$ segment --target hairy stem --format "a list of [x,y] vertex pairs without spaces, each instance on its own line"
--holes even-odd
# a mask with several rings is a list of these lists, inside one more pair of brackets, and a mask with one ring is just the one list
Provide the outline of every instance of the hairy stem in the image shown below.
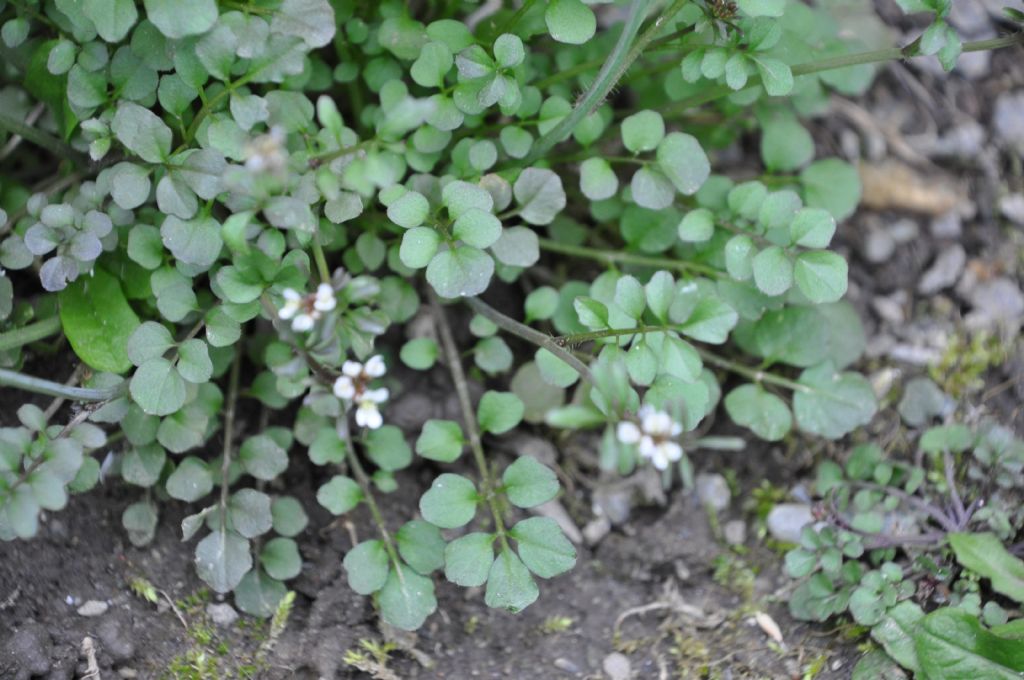
[[496,310],[477,298],[468,298],[464,301],[473,311],[487,318],[504,330],[550,352],[574,369],[587,382],[593,383],[593,378],[588,366],[581,361],[568,351],[554,338],[509,317]]
[[534,145],[530,153],[522,162],[522,166],[527,166],[544,157],[554,145],[568,138],[577,125],[603,102],[618,81],[665,21],[669,17],[681,8],[688,0],[675,0],[669,9],[657,19],[652,27],[633,46],[633,39],[637,34],[651,4],[651,0],[633,0],[618,41],[591,85],[583,95],[572,111],[556,126],[541,137]]
[[437,296],[431,291],[431,301],[433,314],[437,322],[438,331],[445,354],[448,366],[456,391],[469,437],[470,447],[480,476],[484,494],[495,523],[495,528],[503,547],[508,550],[508,544],[503,516],[496,494],[497,485],[487,463],[478,426],[460,356],[449,324]]
[[641,266],[702,274],[713,277],[719,277],[723,274],[713,267],[697,263],[675,259],[646,256],[624,251],[612,251],[562,243],[541,237],[538,242],[542,250],[588,259],[608,264],[621,264]]
[[80,166],[89,165],[89,160],[68,144],[37,127],[27,123],[0,110],[0,128],[20,137],[54,155]]
[[14,388],[49,396],[63,398],[75,401],[98,402],[107,401],[121,395],[126,390],[126,383],[122,382],[115,387],[98,389],[74,387],[24,374],[6,369],[0,369],[0,386]]
[[4,333],[0,333],[0,352],[8,351],[46,338],[57,334],[62,328],[60,318],[55,315],[50,317]]

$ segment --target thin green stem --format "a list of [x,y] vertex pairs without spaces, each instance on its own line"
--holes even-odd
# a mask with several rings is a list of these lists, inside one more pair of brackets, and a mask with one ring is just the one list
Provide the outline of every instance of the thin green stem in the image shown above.
[[352,154],[376,144],[378,140],[375,138],[370,138],[348,147],[338,149],[311,156],[308,162],[311,168],[315,168],[341,157]]
[[722,273],[710,266],[682,260],[645,256],[623,251],[611,251],[562,243],[548,239],[540,238],[539,243],[541,248],[547,251],[594,260],[608,264],[627,264],[687,272],[694,272],[713,277],[720,277]]
[[226,526],[226,519],[230,482],[230,472],[234,441],[234,428],[237,402],[239,393],[240,373],[240,368],[242,353],[239,348],[235,352],[230,371],[228,391],[224,420],[224,430],[222,454],[220,508],[222,515],[222,521]]
[[392,538],[387,528],[384,518],[373,493],[371,482],[356,452],[348,420],[347,413],[337,420],[337,432],[345,444],[346,455],[357,482],[361,489],[363,497],[376,525],[390,559],[395,566],[400,578],[404,578],[401,572],[401,562]]
[[[915,53],[917,46],[917,40],[902,48],[895,47],[844,55],[797,64],[790,67],[793,77],[854,66],[923,56]],[[667,113],[684,110],[702,105],[737,92],[725,85],[718,85],[708,88],[698,94],[680,100],[666,107],[662,112]],[[962,52],[970,52],[994,50],[1024,43],[1024,31],[1003,37],[964,43],[962,48]],[[759,76],[749,80],[744,90],[757,86],[762,82]]]
[[436,295],[431,291],[431,299],[432,309],[448,366],[456,391],[469,437],[470,447],[480,476],[484,494],[495,523],[495,528],[504,549],[509,549],[502,510],[498,502],[496,481],[487,463],[478,426],[460,356],[454,337],[444,311]]
[[324,251],[320,239],[319,228],[313,235],[312,247],[315,261],[322,284],[323,283],[329,283],[331,278]]
[[5,352],[47,338],[60,332],[62,327],[59,316],[55,315],[39,321],[0,334],[0,352]]
[[6,369],[0,369],[0,386],[13,388],[49,396],[64,398],[69,400],[90,402],[107,401],[121,395],[125,390],[126,383],[121,383],[114,387],[98,389],[74,387],[24,374]]
[[815,391],[811,387],[783,377],[737,363],[701,348],[697,348],[703,361],[742,376],[754,382],[772,384],[796,392],[809,393]]
[[0,127],[59,157],[81,166],[89,163],[88,159],[68,144],[44,131],[0,110]]
[[593,378],[588,366],[559,344],[556,339],[501,313],[477,298],[468,298],[464,301],[475,312],[490,320],[502,329],[550,352],[574,369],[585,381],[593,383]]

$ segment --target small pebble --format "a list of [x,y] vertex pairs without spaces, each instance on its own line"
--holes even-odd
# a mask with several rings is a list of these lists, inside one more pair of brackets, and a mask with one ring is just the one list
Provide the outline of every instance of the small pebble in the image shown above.
[[597,545],[611,531],[611,523],[606,516],[601,516],[593,519],[583,528],[582,533],[586,544],[592,546]]
[[627,680],[631,675],[631,664],[627,656],[617,652],[614,652],[605,657],[602,664],[602,668],[610,680]]
[[793,503],[782,503],[776,505],[769,513],[766,520],[768,531],[777,540],[795,543],[799,542],[801,532],[804,526],[811,524],[814,520],[810,505]]
[[949,211],[933,219],[930,224],[930,231],[933,237],[941,239],[956,239],[962,237],[962,220],[959,214],[955,211]]
[[1024,226],[1024,194],[1020,193],[1014,193],[1001,198],[999,204],[1001,214],[1016,225]]
[[920,229],[916,221],[908,218],[903,218],[894,222],[889,226],[888,230],[894,241],[899,244],[909,243],[919,237]]
[[1010,146],[1019,149],[1024,149],[1024,91],[1008,92],[999,95],[996,101],[993,114],[993,124],[997,137]]
[[870,263],[879,264],[884,262],[891,258],[895,251],[896,243],[892,236],[887,231],[880,229],[872,229],[868,233],[863,246],[863,255]]
[[698,474],[695,481],[696,493],[701,504],[712,508],[717,511],[725,510],[729,505],[731,498],[731,493],[728,484],[723,476],[719,474]]
[[127,667],[119,669],[118,673],[120,677],[126,680],[131,680],[138,677],[138,673],[134,668]]
[[1001,277],[981,283],[970,292],[969,299],[973,309],[964,320],[967,326],[973,329],[984,328],[999,323],[1008,323],[1019,322],[1020,317],[1024,316],[1024,296],[1016,284],[1011,280],[1005,277]]
[[211,603],[207,605],[206,611],[211,620],[215,625],[223,627],[228,627],[234,624],[240,616],[231,605],[226,603],[218,604]]
[[556,668],[565,672],[573,674],[578,674],[582,671],[579,666],[570,660],[563,658],[558,658],[552,663]]
[[918,292],[924,295],[932,295],[940,291],[953,286],[963,273],[967,261],[966,253],[960,243],[954,243],[943,250],[929,269],[922,275],[917,287]]
[[96,600],[89,600],[77,609],[77,613],[81,616],[86,617],[96,617],[101,616],[107,612],[110,606],[105,602]]
[[725,523],[723,527],[723,535],[726,543],[731,546],[743,545],[746,541],[747,533],[746,523],[742,520],[737,519]]

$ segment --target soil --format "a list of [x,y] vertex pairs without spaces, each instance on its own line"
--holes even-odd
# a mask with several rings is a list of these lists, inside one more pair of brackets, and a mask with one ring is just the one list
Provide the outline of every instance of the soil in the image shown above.
[[[723,474],[732,486],[732,504],[715,515],[702,506],[695,493],[675,489],[662,499],[643,478],[626,482],[601,476],[585,465],[587,438],[557,443],[569,490],[560,503],[580,528],[594,519],[594,503],[611,495],[630,510],[596,546],[580,545],[578,566],[570,574],[542,583],[540,600],[517,616],[485,607],[482,593],[438,582],[439,610],[415,637],[382,627],[369,599],[353,593],[346,584],[340,562],[353,537],[371,533],[368,518],[356,512],[351,524],[333,523],[312,497],[323,473],[296,456],[281,488],[300,498],[310,515],[310,526],[298,538],[305,568],[289,587],[297,593],[294,608],[277,640],[267,640],[268,623],[243,617],[228,627],[212,623],[206,605],[218,603],[194,574],[190,547],[180,542],[180,521],[189,511],[181,502],[161,502],[162,517],[154,543],[143,549],[129,544],[119,518],[139,493],[113,481],[71,501],[66,511],[46,516],[36,540],[0,545],[0,679],[89,677],[83,641],[90,638],[101,678],[235,678],[262,653],[259,678],[613,678],[622,653],[634,678],[847,678],[860,652],[838,629],[793,621],[785,606],[792,584],[781,572],[780,553],[766,535],[754,501],[759,491],[782,499],[808,477],[817,458],[841,455],[842,445],[799,441],[787,448],[753,443],[739,453],[697,454],[697,471]],[[998,214],[998,197],[1024,189],[1019,152],[993,136],[990,124],[998,97],[1024,88],[1024,50],[1018,47],[995,53],[986,71],[971,80],[958,72],[948,77],[912,64],[883,68],[870,94],[811,124],[821,154],[860,155],[872,166],[895,158],[928,188],[958,195],[950,210],[962,224],[962,235],[934,228],[941,214],[876,201],[839,227],[838,246],[851,260],[851,299],[865,320],[870,355],[860,367],[877,378],[900,380],[925,371],[920,363],[895,359],[893,347],[904,345],[926,354],[963,327],[977,281],[1005,276],[1020,290],[1021,233]],[[968,395],[977,408],[1024,432],[1024,355],[1017,341],[1002,363],[985,372],[986,388]],[[917,293],[920,280],[937,255],[958,242],[967,251],[966,273],[935,295]],[[386,497],[383,510],[393,526],[410,517],[432,471],[414,468],[399,479],[402,492]],[[408,411],[442,408],[449,396],[443,377],[431,376],[407,387],[406,417],[413,433],[419,416]],[[930,152],[928,146],[972,120],[985,127],[974,156]],[[914,233],[883,260],[867,255],[866,240],[875,229],[894,234],[897,223]],[[67,376],[74,366],[66,353],[34,360],[40,375]],[[10,424],[25,395],[0,390],[0,425]],[[727,546],[720,527],[740,519],[747,530],[742,546]],[[375,667],[369,647],[387,640],[397,645],[386,662]],[[774,642],[753,616],[765,612],[781,628],[782,643]],[[90,599],[109,605],[98,617],[83,617],[76,610]],[[156,588],[155,604],[132,591],[141,578]],[[738,152],[756,159],[756,140],[746,139]],[[871,429],[891,428],[892,418],[880,417]],[[521,436],[546,437],[544,430],[524,428]],[[891,298],[902,318],[880,301]],[[993,324],[993,334],[1016,332]]]

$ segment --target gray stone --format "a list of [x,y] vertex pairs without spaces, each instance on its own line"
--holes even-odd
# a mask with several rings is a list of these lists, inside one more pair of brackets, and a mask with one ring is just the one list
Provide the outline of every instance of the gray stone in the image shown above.
[[607,536],[611,529],[611,523],[607,517],[600,516],[595,518],[586,524],[582,531],[584,540],[588,545],[592,546],[596,545]]
[[936,217],[930,222],[930,232],[935,238],[946,239],[959,239],[962,235],[962,219],[954,209]]
[[240,616],[231,605],[226,603],[216,604],[211,603],[207,605],[206,611],[211,620],[215,625],[223,627],[228,627],[234,624]]
[[12,634],[0,650],[0,676],[14,680],[26,680],[32,676],[46,674],[51,668],[51,656],[53,645],[49,633],[45,627],[35,622],[29,622],[24,624]]
[[1024,91],[1002,93],[997,99],[993,114],[993,125],[997,137],[1007,144],[1018,149],[1024,149]]
[[795,543],[799,541],[801,532],[804,526],[811,524],[814,520],[810,504],[782,503],[776,505],[768,514],[766,522],[769,533],[777,540]]
[[731,546],[737,546],[742,545],[746,542],[747,532],[747,528],[746,523],[742,520],[737,519],[726,522],[723,527],[723,536],[727,544]]
[[596,514],[605,516],[614,525],[620,525],[629,520],[633,503],[633,485],[618,484],[599,487],[594,494],[594,509]]
[[552,663],[556,668],[567,673],[574,674],[578,674],[582,672],[579,666],[571,660],[564,658],[558,658]]
[[105,602],[97,600],[89,600],[77,609],[77,613],[81,616],[86,617],[96,617],[101,616],[106,613],[110,606]]
[[963,273],[966,262],[966,253],[960,243],[954,243],[943,250],[929,269],[922,275],[917,287],[918,292],[924,295],[931,295],[954,285]]
[[896,243],[891,234],[882,229],[873,229],[868,232],[863,244],[863,255],[870,262],[874,264],[884,263],[891,258],[895,251]]
[[928,152],[933,155],[967,158],[976,158],[982,153],[987,136],[987,131],[981,124],[972,120],[954,126],[928,146]]
[[623,654],[615,652],[605,657],[602,663],[603,670],[610,680],[628,680],[631,675],[631,664],[628,658]]
[[949,20],[959,31],[965,37],[975,38],[990,31],[991,21],[987,9],[983,3],[976,0],[957,0],[950,5]]
[[102,650],[112,659],[115,664],[120,664],[128,661],[135,656],[135,646],[132,637],[131,625],[124,614],[119,613],[106,618],[97,629],[97,636]]
[[988,51],[975,51],[962,53],[957,60],[956,71],[969,80],[978,80],[987,76],[991,69],[992,52]]
[[983,328],[996,324],[1016,324],[1024,314],[1024,296],[1016,284],[1005,276],[978,284],[969,294],[969,301],[973,307],[964,322],[971,328]]
[[696,476],[695,485],[697,496],[702,505],[711,507],[717,511],[725,510],[729,505],[731,498],[731,492],[725,478],[719,474],[700,474]]
[[876,297],[871,300],[872,307],[881,319],[895,326],[905,323],[906,318],[904,307],[903,295],[894,294],[890,296],[880,296]]
[[1001,198],[999,204],[1000,212],[1008,219],[1012,222],[1020,226],[1024,226],[1024,194],[1018,193],[1014,193]]
[[908,243],[918,238],[920,233],[920,228],[918,224],[915,220],[908,218],[901,218],[889,225],[888,230],[894,241],[898,244]]

